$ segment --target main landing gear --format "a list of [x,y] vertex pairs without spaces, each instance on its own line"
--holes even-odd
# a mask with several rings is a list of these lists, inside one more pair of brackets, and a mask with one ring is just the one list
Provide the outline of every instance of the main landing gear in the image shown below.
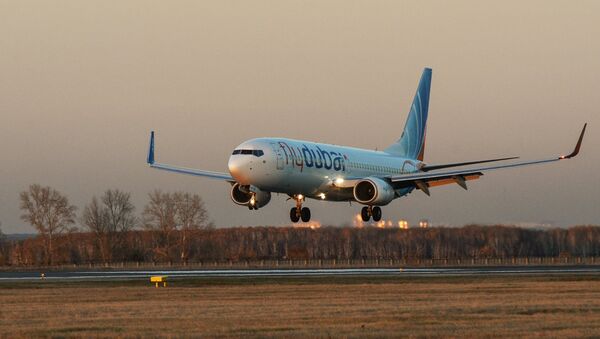
[[302,204],[305,198],[301,195],[297,195],[293,197],[296,201],[296,207],[291,208],[290,213],[290,220],[294,223],[296,223],[302,220],[302,222],[309,222],[311,217],[311,213],[309,208],[305,207],[302,207]]
[[376,206],[366,206],[361,209],[361,216],[363,221],[365,222],[369,221],[372,216],[373,220],[373,221],[377,222],[381,220],[382,216],[382,212],[380,207]]

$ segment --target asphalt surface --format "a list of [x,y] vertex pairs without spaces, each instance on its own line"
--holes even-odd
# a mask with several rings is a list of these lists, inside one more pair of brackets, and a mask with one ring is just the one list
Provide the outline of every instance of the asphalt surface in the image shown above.
[[600,275],[600,266],[512,266],[508,267],[480,267],[458,268],[364,268],[342,269],[251,269],[241,270],[237,269],[205,270],[106,270],[84,271],[30,271],[0,272],[0,282],[39,281],[43,272],[46,280],[57,281],[110,281],[133,280],[145,280],[152,276],[160,275],[167,276],[171,279],[186,278],[202,278],[217,277],[221,278],[250,277],[283,277],[336,276],[390,276],[423,277],[466,276],[496,276],[500,275],[507,276],[532,275]]

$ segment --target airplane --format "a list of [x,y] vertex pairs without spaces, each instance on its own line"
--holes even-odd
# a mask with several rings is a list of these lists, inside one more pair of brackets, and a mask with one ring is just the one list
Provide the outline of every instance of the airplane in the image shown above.
[[[231,184],[230,196],[234,203],[256,211],[270,202],[272,192],[285,194],[295,201],[295,206],[290,209],[290,221],[295,222],[310,222],[311,210],[303,205],[307,198],[326,201],[356,202],[362,205],[361,214],[362,221],[380,221],[382,217],[381,207],[418,189],[429,196],[431,188],[443,185],[456,184],[466,190],[468,181],[478,179],[487,171],[554,162],[575,157],[579,153],[587,124],[584,125],[574,149],[570,154],[535,160],[505,163],[519,157],[507,157],[473,161],[441,164],[428,164],[424,162],[424,154],[432,72],[431,68],[424,68],[401,136],[397,141],[381,151],[363,149],[284,138],[258,138],[245,141],[234,149],[228,161],[229,173],[208,171],[162,164],[155,161],[154,131],[151,131],[147,162],[151,168],[226,181]],[[481,167],[472,166],[491,162],[505,162]]]

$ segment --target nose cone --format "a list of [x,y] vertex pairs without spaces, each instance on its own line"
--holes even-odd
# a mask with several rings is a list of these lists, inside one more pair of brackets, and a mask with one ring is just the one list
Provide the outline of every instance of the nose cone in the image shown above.
[[250,159],[246,156],[236,155],[232,155],[229,159],[228,164],[228,168],[231,175],[237,182],[243,185],[250,184]]

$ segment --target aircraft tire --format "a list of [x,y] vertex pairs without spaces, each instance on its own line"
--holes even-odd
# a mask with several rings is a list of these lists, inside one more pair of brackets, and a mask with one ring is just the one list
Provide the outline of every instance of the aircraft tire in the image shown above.
[[290,211],[290,219],[293,223],[297,223],[300,219],[300,218],[297,213],[297,210],[294,206]]
[[361,213],[362,221],[364,222],[368,222],[370,218],[368,211],[368,207],[366,206],[361,209]]
[[309,222],[311,217],[311,213],[309,208],[305,207],[301,209],[301,220],[304,222]]
[[372,208],[373,220],[376,222],[380,221],[382,217],[382,212],[380,207],[376,206]]

